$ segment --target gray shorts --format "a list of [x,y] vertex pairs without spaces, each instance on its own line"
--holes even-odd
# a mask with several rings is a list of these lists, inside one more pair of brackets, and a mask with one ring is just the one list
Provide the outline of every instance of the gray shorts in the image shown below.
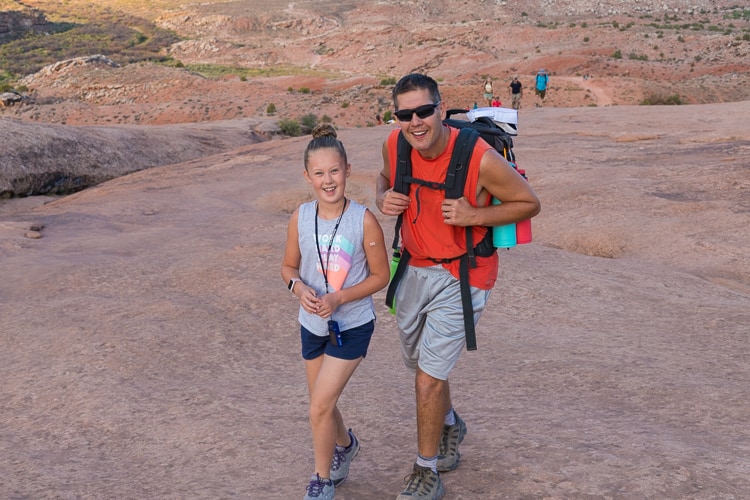
[[[416,371],[417,365],[424,372],[437,379],[446,380],[465,347],[465,332],[459,280],[441,266],[437,265],[428,267],[408,267],[398,286],[395,296],[397,314],[396,318],[400,331],[403,359],[408,368]],[[471,287],[475,323],[479,320],[491,291]]]

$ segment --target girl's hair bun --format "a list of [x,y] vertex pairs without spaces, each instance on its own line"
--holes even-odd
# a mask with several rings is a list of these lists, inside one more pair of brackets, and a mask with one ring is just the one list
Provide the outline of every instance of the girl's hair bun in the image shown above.
[[335,128],[330,124],[326,123],[317,125],[313,130],[312,133],[313,140],[314,139],[331,136],[330,137],[334,138],[338,137]]

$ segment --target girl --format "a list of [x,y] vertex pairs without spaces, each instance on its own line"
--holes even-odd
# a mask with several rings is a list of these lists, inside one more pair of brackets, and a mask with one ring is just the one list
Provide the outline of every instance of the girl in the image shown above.
[[304,499],[334,499],[334,488],[346,480],[350,464],[361,448],[357,439],[346,426],[337,405],[337,401],[350,377],[366,354],[374,328],[375,316],[372,294],[384,288],[389,280],[389,263],[382,230],[375,216],[363,206],[345,197],[346,180],[352,171],[344,148],[332,126],[325,124],[314,128],[313,136],[304,153],[304,177],[312,186],[316,200],[301,205],[293,214],[289,223],[281,274],[289,289],[300,300],[299,319],[301,327],[301,341],[310,398],[309,412],[315,461],[315,468]]

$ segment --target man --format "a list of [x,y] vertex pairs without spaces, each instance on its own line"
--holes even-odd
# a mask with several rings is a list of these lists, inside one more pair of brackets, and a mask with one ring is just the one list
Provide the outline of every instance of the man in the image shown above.
[[522,94],[523,96],[522,83],[519,81],[518,76],[514,76],[509,86],[511,95],[511,104],[512,108],[516,110],[520,109]]
[[[488,226],[499,226],[526,219],[539,213],[540,202],[528,183],[491,147],[481,139],[476,144],[469,166],[464,196],[459,199],[445,199],[445,191],[412,182],[408,196],[395,192],[392,187],[396,173],[397,141],[400,132],[412,147],[412,177],[438,183],[443,182],[459,130],[442,124],[448,106],[441,99],[436,80],[421,74],[411,74],[402,78],[395,86],[392,93],[399,128],[390,134],[382,148],[384,165],[377,180],[376,205],[383,214],[393,216],[403,214],[401,233],[405,250],[410,254],[409,264],[396,290],[397,322],[399,326],[403,357],[407,367],[414,370],[417,414],[418,455],[405,489],[397,499],[439,499],[446,493],[439,473],[455,469],[460,459],[458,447],[467,431],[467,426],[454,410],[451,401],[448,377],[465,347],[465,334],[458,268],[460,257],[466,253],[465,230],[474,231],[474,242],[480,242]],[[476,256],[476,267],[470,270],[469,281],[475,319],[479,317],[497,277],[498,265],[497,251],[488,257]],[[491,203],[492,195],[503,202],[499,206]]]

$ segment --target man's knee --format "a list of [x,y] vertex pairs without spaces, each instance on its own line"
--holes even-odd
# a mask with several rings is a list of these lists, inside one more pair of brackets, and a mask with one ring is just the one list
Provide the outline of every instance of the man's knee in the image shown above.
[[447,381],[436,378],[418,368],[416,375],[415,384],[416,392],[418,396],[433,397],[442,393],[447,382]]

